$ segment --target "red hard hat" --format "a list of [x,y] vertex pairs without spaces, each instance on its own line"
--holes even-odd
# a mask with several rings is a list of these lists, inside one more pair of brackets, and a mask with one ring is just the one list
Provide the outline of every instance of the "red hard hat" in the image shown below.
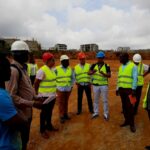
[[81,52],[79,53],[78,54],[78,59],[82,59],[86,58],[86,57],[85,53]]
[[54,58],[54,55],[49,52],[45,52],[42,56],[43,61],[45,62],[49,60],[50,59]]

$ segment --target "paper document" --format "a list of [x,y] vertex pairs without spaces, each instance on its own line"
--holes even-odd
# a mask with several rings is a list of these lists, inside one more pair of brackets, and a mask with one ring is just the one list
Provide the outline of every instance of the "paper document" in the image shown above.
[[50,96],[46,99],[45,100],[43,103],[43,104],[47,104],[53,100],[57,97],[57,95],[54,95]]

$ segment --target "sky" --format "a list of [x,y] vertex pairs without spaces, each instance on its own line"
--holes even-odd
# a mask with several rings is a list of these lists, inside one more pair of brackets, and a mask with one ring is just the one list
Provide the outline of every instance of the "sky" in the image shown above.
[[33,38],[42,44],[42,48],[47,48],[52,47],[57,43],[63,43],[68,45],[68,49],[79,49],[81,44],[90,43],[94,43],[99,45],[99,49],[117,49],[117,47],[129,47],[132,49],[145,49],[150,48],[150,0],[0,0],[0,38],[16,38],[32,40]]

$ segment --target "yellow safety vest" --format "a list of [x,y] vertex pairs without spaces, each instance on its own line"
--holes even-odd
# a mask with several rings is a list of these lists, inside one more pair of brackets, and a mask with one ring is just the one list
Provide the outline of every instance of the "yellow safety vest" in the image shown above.
[[57,72],[56,77],[56,82],[57,86],[61,87],[70,86],[71,86],[71,81],[72,73],[72,69],[69,67],[66,68],[66,73],[64,70],[62,67],[63,66],[57,66],[56,69]]
[[124,69],[123,71],[122,66],[123,65],[120,66],[118,76],[118,83],[117,81],[118,87],[127,88],[132,88],[133,79],[132,74],[133,67],[135,66],[134,63],[130,62],[129,62],[125,68]]
[[41,70],[44,72],[45,76],[44,80],[41,81],[39,87],[38,92],[41,93],[51,93],[56,92],[56,75],[54,71],[50,69],[47,65],[45,65],[41,67]]
[[142,86],[144,83],[144,76],[143,78],[144,70],[144,65],[141,63],[139,63],[138,66],[138,79],[137,86]]
[[80,64],[76,65],[75,68],[75,74],[76,82],[79,83],[89,83],[90,81],[90,75],[88,75],[88,72],[90,68],[90,64],[86,63],[85,64],[83,67],[83,69]]
[[143,100],[143,108],[146,109],[147,107],[147,97],[148,91],[150,87],[150,82],[147,87],[146,95],[145,96]]
[[27,63],[27,72],[29,76],[33,76],[36,75],[38,68],[37,64],[35,64]]
[[[98,65],[95,65],[94,70],[98,70],[92,75],[92,82],[93,84],[104,85],[108,85],[108,78],[103,76],[99,71],[102,71],[102,72],[107,73],[106,67],[105,63],[100,69],[100,70],[99,69]],[[109,66],[108,63],[107,66]]]

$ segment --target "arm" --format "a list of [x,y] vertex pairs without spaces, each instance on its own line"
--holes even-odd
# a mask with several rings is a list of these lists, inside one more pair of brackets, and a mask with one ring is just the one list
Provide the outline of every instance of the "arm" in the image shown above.
[[110,78],[111,77],[111,73],[110,66],[106,65],[108,64],[103,64],[106,66],[106,72],[108,73],[105,73],[101,71],[99,72],[105,77]]
[[[19,83],[20,85],[19,80],[19,74],[17,69],[13,68],[11,68],[11,77],[8,83],[7,82],[6,88],[9,92],[12,97],[14,102],[17,107],[32,107],[33,105],[33,101],[29,101],[23,98],[18,95],[19,87]],[[23,75],[23,72],[22,73]]]
[[88,75],[93,75],[97,70],[94,69],[94,68],[96,64],[92,64],[88,72]]
[[40,83],[42,80],[36,78],[35,81],[34,86],[36,94],[38,94],[38,91]]
[[138,73],[138,69],[137,66],[134,66],[132,72],[133,81],[132,85],[132,89],[135,90],[136,90],[137,86]]
[[18,126],[19,126],[27,121],[25,116],[24,118],[23,115],[22,115],[17,112],[15,107],[13,103],[11,98],[7,92],[6,92],[1,96],[0,101],[0,120],[6,125],[14,128],[18,128]]
[[144,72],[144,76],[143,74],[144,77],[150,73],[150,64],[149,66],[147,65],[143,67],[145,67],[145,69],[143,69],[147,71]]

